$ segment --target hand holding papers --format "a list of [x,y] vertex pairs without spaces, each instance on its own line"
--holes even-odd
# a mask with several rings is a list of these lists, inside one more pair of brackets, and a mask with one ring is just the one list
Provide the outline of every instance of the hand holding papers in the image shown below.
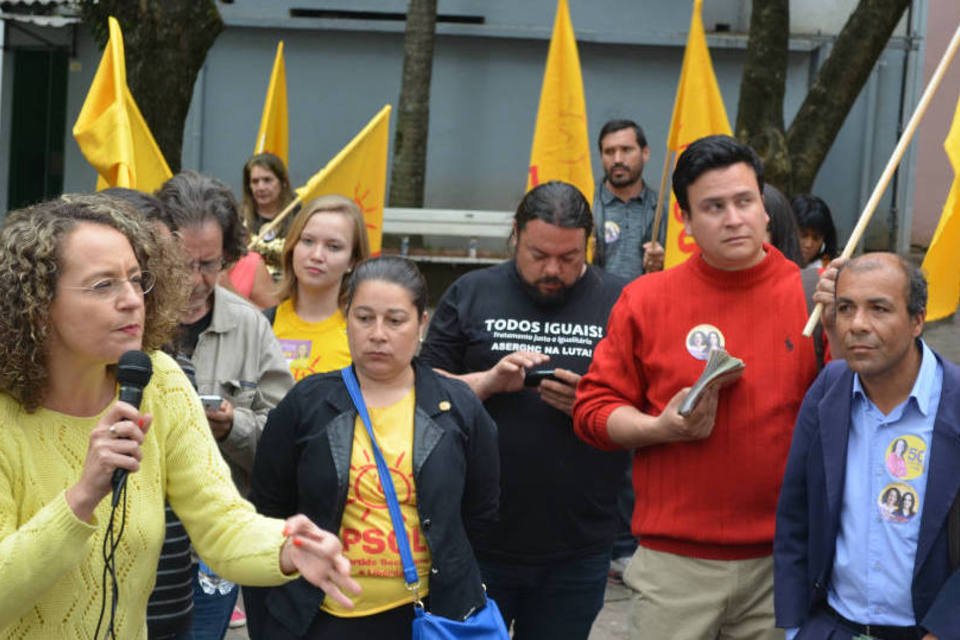
[[692,413],[703,394],[708,388],[722,386],[738,379],[745,368],[745,362],[731,355],[722,349],[712,349],[702,374],[694,384],[679,408],[679,415],[686,417]]

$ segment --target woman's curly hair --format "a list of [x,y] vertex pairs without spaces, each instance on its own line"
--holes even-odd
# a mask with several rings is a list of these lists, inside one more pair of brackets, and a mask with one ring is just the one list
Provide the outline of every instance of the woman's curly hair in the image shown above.
[[47,343],[49,332],[49,311],[55,296],[63,262],[62,249],[65,237],[79,224],[84,222],[108,226],[124,234],[129,241],[140,266],[156,276],[156,285],[145,297],[145,321],[142,348],[151,352],[167,342],[175,329],[190,290],[182,258],[171,240],[164,239],[155,233],[150,223],[124,202],[102,194],[71,194],[9,213],[0,232],[0,390],[7,392],[28,411],[35,411],[43,401],[48,379]]

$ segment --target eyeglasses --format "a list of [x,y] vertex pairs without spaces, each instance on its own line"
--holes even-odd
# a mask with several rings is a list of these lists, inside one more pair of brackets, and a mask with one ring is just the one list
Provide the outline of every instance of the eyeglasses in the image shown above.
[[186,266],[190,272],[197,271],[206,275],[214,275],[220,272],[225,265],[225,260],[222,258],[215,258],[217,259],[205,260],[194,260],[187,263]]
[[84,291],[98,298],[106,300],[116,299],[124,290],[126,284],[130,284],[136,294],[143,295],[149,293],[154,287],[156,283],[156,278],[152,272],[143,271],[127,279],[121,278],[102,278],[86,286],[65,286],[63,288]]

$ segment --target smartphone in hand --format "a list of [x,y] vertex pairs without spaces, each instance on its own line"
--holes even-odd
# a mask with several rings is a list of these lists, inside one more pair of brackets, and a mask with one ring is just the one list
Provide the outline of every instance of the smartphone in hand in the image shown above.
[[218,411],[222,403],[222,397],[219,395],[200,395],[200,399],[204,409],[210,411]]
[[543,380],[558,380],[553,369],[548,369],[544,370],[533,370],[527,372],[524,378],[524,387],[538,387]]

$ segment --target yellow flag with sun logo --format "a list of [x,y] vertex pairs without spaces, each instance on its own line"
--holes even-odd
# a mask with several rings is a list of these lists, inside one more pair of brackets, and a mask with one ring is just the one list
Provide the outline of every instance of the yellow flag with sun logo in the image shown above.
[[353,199],[363,212],[372,254],[378,256],[382,245],[383,212],[385,203],[389,125],[391,106],[386,104],[368,123],[332,160],[312,177],[306,184],[296,190],[299,200],[304,203],[321,195],[338,194]]

